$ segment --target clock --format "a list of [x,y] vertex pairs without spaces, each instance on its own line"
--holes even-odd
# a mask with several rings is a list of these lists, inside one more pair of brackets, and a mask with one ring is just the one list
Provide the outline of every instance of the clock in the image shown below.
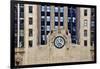
[[65,44],[65,39],[61,36],[57,36],[54,40],[54,46],[57,48],[62,48]]

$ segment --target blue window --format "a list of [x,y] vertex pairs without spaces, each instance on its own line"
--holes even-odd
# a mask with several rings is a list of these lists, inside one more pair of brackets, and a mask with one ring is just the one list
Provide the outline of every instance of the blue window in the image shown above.
[[50,12],[50,6],[47,6],[47,12]]
[[41,6],[41,11],[45,11],[45,6]]
[[62,7],[60,7],[60,12],[64,13],[62,12],[64,12],[64,8]]
[[47,21],[50,21],[50,16],[47,16]]
[[55,12],[58,12],[58,7],[55,7]]
[[50,8],[51,10],[50,6],[46,5],[48,6],[44,5],[46,6],[42,5],[41,8],[41,45],[45,45],[47,42],[47,38],[48,34],[50,31],[51,30],[50,25]]
[[58,22],[58,17],[55,17],[55,22]]
[[77,34],[76,27],[76,7],[71,6],[69,7],[68,8],[68,27],[69,31],[71,34],[72,43],[76,43],[77,39],[76,32]]
[[64,19],[62,18],[64,17],[60,17],[60,22],[63,22]]

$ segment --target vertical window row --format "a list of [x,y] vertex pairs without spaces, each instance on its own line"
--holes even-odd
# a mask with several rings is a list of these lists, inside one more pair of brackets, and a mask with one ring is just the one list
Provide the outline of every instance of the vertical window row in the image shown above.
[[[88,23],[87,19],[84,19],[84,26],[87,27]],[[84,37],[87,37],[88,33],[87,34],[87,29],[84,29]],[[84,16],[85,16],[89,15],[87,13],[87,9],[84,9]],[[87,46],[87,40],[84,40],[84,46]]]
[[69,32],[71,35],[71,39],[73,44],[74,42],[76,45],[77,41],[77,36],[76,32],[77,34],[76,27],[76,7],[72,6],[68,6],[68,26]]
[[59,8],[60,7],[56,6],[54,8],[54,15],[55,13],[54,21],[54,26],[55,24],[54,28],[56,32],[58,29],[58,16]]
[[[33,12],[33,6],[31,5],[29,5],[29,14],[32,14]],[[33,29],[31,28],[29,28],[29,37],[32,37],[33,35]],[[31,17],[29,17],[28,21],[29,19],[29,25],[30,27],[33,23],[33,18]],[[29,47],[32,47],[33,45],[33,40],[29,40],[28,43]]]
[[[51,19],[50,14],[51,7],[48,5],[46,7],[46,38],[48,38],[48,34],[49,34],[51,30],[50,23],[51,20],[49,19]],[[47,42],[47,39],[46,40]]]
[[19,4],[19,47],[22,47],[20,48],[24,47],[24,4]]
[[46,22],[46,13],[45,9],[46,11],[46,7],[47,6],[43,5],[41,7],[41,45],[47,44],[46,43],[46,39],[45,41],[46,35],[45,37],[46,34],[45,29],[46,31],[46,26],[45,28]]
[[95,34],[94,36],[95,30],[95,17],[96,19],[95,14],[95,9],[93,8],[91,8],[91,46],[94,46],[95,38]]
[[60,8],[60,28],[62,29],[64,25],[64,15],[63,17],[64,13],[64,7],[62,5]]
[[18,12],[18,5],[16,3],[14,6],[14,11],[15,9],[14,14],[15,14],[14,23],[14,40],[15,38],[14,43],[16,48],[17,46],[18,38],[17,40],[18,36],[18,20],[17,22],[18,18],[18,14],[17,16]]
[[49,34],[51,30],[50,23],[50,18],[51,20],[50,15],[50,11],[51,7],[48,5],[41,5],[41,45],[45,45],[47,42],[48,34]]

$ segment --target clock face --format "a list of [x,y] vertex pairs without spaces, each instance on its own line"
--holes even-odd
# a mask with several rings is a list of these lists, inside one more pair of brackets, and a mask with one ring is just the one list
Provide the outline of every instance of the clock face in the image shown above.
[[56,48],[62,48],[64,46],[65,42],[64,38],[61,36],[57,36],[54,41],[54,44]]

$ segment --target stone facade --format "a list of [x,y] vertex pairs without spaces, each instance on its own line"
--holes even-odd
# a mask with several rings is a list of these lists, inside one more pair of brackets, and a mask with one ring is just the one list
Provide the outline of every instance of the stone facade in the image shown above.
[[[90,16],[91,18],[90,14],[91,12],[90,8],[78,8],[79,10],[80,15],[78,16],[78,20],[80,21],[76,22],[80,24],[79,37],[79,42],[80,42],[79,44],[75,44],[71,43],[71,33],[70,35],[67,25],[68,27],[67,22],[67,16],[68,18],[67,14],[68,10],[67,12],[67,7],[64,7],[65,11],[64,9],[64,28],[57,31],[54,31],[54,7],[55,6],[51,5],[51,26],[52,32],[49,33],[48,35],[49,35],[47,39],[47,44],[45,45],[40,45],[39,43],[39,39],[40,29],[39,31],[40,25],[40,13],[39,15],[40,11],[40,5],[32,5],[33,7],[33,12],[34,13],[30,14],[28,12],[29,7],[28,9],[29,4],[24,4],[24,21],[25,19],[24,24],[24,48],[15,48],[15,58],[16,64],[18,61],[19,65],[24,65],[41,64],[45,64],[56,63],[71,62],[75,62],[88,61],[92,61],[90,49],[91,49],[90,42]],[[54,46],[54,41],[57,36],[61,36],[65,39],[65,43],[63,48],[59,49]],[[33,19],[33,24],[31,25],[29,25],[28,21],[29,17],[32,17]],[[31,37],[29,37],[29,28],[32,28],[33,30],[33,36]],[[28,42],[29,40],[33,40],[33,46],[31,48],[28,46]],[[84,29],[87,29],[88,31],[88,37],[84,37]],[[87,19],[88,20],[88,24],[87,27],[82,26],[84,25],[84,19]],[[87,16],[83,16],[84,12],[84,9],[87,9],[88,12],[87,13],[88,15]],[[87,45],[88,46],[84,46],[84,42],[82,41],[87,40],[88,40]]]

